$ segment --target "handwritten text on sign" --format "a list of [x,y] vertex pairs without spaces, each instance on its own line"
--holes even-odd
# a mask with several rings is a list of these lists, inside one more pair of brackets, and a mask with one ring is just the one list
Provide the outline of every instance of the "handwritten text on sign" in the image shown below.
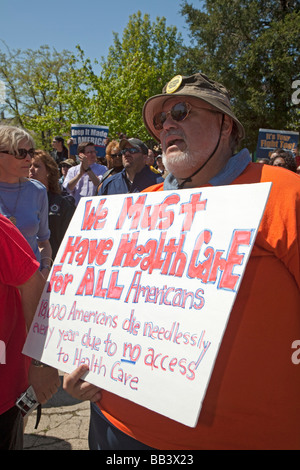
[[[83,362],[89,365],[87,380],[105,389],[190,426],[195,425],[222,338],[256,234],[268,195],[270,183],[173,192],[143,193],[134,195],[82,198],[61,245],[39,305],[23,352],[67,372],[71,372]],[[170,398],[170,390],[175,391]]]

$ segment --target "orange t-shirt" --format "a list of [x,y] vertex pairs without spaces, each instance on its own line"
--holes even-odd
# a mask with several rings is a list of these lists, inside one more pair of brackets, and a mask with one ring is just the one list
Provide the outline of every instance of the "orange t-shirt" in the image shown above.
[[[260,182],[273,182],[270,194],[253,249],[232,311],[203,403],[197,426],[193,429],[103,390],[101,400],[98,404],[105,416],[118,428],[129,435],[151,447],[167,450],[178,449],[300,449],[300,366],[292,362],[292,343],[300,338],[300,179],[298,175],[283,169],[254,163],[250,163],[244,171],[232,184],[246,184]],[[163,183],[145,190],[150,191],[163,190]],[[176,390],[170,390],[170,394],[176,394]],[[152,392],[159,394],[159,389]]]

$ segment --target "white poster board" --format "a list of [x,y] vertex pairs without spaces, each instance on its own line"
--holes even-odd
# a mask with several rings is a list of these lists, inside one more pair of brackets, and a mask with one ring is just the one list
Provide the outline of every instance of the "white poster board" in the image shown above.
[[232,307],[254,242],[270,189],[271,183],[255,184],[173,191],[119,195],[81,199],[58,253],[36,312],[23,352],[27,355],[69,373],[83,363],[90,365],[86,380],[107,390],[191,427],[196,425],[201,406]]

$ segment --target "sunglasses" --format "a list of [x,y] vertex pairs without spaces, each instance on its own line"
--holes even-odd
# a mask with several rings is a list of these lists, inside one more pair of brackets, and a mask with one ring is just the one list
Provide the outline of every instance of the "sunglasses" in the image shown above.
[[109,155],[113,158],[119,157],[123,154],[120,152],[115,154],[111,154]]
[[[188,116],[193,107],[190,104],[185,102],[179,102],[174,105],[168,112],[161,112],[156,114],[153,119],[153,125],[156,130],[162,130],[164,123],[170,114],[173,120],[177,122],[181,122],[185,120]],[[194,105],[197,109],[202,109],[206,111],[219,114],[221,111],[216,110],[212,109],[199,107]]]
[[14,152],[11,152],[7,150],[0,152],[9,155],[13,155],[16,159],[21,160],[25,159],[27,157],[27,153],[32,159],[35,155],[35,151],[33,148],[28,150],[26,149],[18,149],[18,153]]
[[153,119],[153,124],[155,129],[160,131],[163,127],[164,122],[165,122],[168,117],[169,114],[173,120],[177,122],[181,122],[185,120],[189,114],[192,108],[190,104],[185,102],[181,102],[177,103],[172,107],[170,111],[166,112],[161,112],[156,114]]
[[120,151],[120,155],[125,155],[127,151],[128,152],[131,154],[134,154],[142,152],[140,151],[142,150],[135,148],[126,148]]

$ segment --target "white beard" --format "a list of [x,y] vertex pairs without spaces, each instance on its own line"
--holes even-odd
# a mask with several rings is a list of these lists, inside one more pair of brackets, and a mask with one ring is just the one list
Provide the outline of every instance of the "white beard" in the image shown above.
[[167,158],[164,152],[162,154],[162,160],[164,165],[168,172],[169,172],[178,178],[182,171],[183,168],[192,168],[196,167],[199,162],[197,156],[192,156],[189,151],[185,151],[178,154],[174,156]]

